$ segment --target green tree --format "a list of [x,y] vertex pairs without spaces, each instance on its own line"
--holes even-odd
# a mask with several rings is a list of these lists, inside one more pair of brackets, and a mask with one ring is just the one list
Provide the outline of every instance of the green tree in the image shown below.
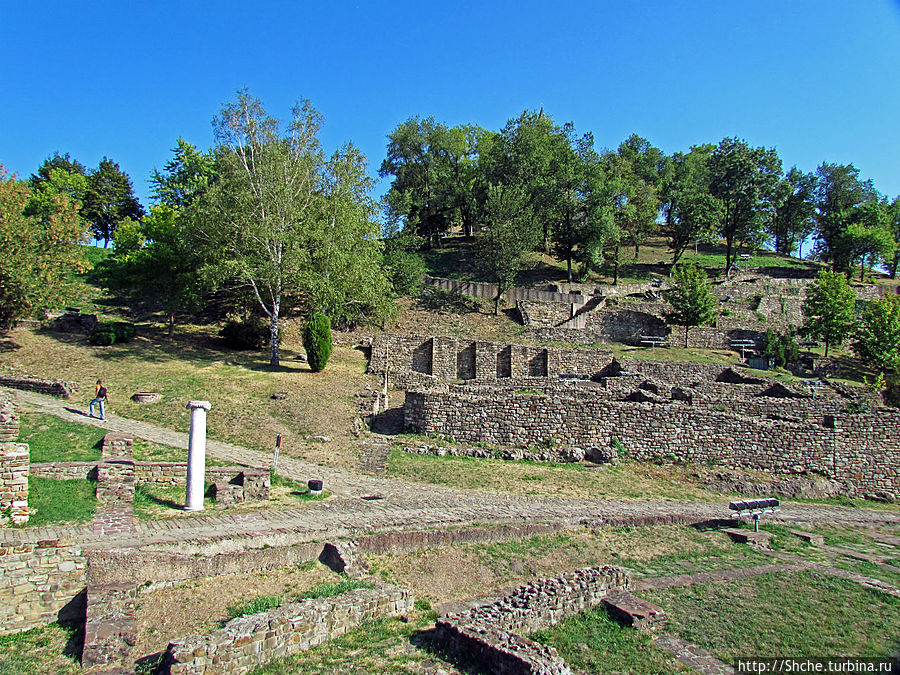
[[137,301],[148,306],[161,309],[165,315],[169,338],[173,336],[177,313],[197,305],[200,292],[200,280],[197,270],[200,263],[181,209],[164,204],[151,206],[150,212],[139,221],[128,219],[121,221],[114,234],[114,254],[99,266],[103,279],[109,287],[129,294]]
[[685,347],[688,347],[689,328],[693,326],[702,326],[714,321],[717,315],[718,300],[712,293],[706,272],[695,263],[681,263],[673,268],[672,275],[672,287],[664,293],[664,297],[672,307],[672,311],[668,317],[671,322],[685,327]]
[[896,371],[900,365],[900,295],[888,295],[869,303],[856,327],[854,334],[853,349],[858,356],[874,364],[884,372]]
[[667,165],[661,180],[661,198],[663,218],[661,229],[672,252],[672,267],[677,264],[687,246],[692,242],[702,241],[713,242],[723,214],[723,206],[720,200],[709,193],[709,159],[716,146],[712,145],[693,146],[688,153],[676,153]]
[[606,229],[605,245],[606,251],[605,256],[613,268],[613,283],[618,284],[619,271],[622,260],[622,246],[630,242],[635,246],[635,258],[638,254],[639,243],[648,231],[649,223],[655,219],[659,204],[655,188],[635,173],[634,168],[629,160],[615,153],[606,153],[601,160],[604,172],[604,190],[611,220],[611,226]]
[[802,246],[803,241],[814,232],[816,208],[815,197],[816,178],[814,174],[801,172],[796,167],[792,167],[780,183],[778,189],[780,193],[774,217],[770,222],[768,232],[773,239],[776,252],[785,255],[791,255]]
[[120,168],[116,162],[104,157],[97,168],[88,174],[82,209],[82,215],[90,225],[96,238],[104,240],[104,247],[108,246],[119,223],[127,218],[138,220],[143,216],[143,209],[134,194],[131,180]]
[[803,307],[804,320],[803,332],[811,337],[821,339],[825,342],[825,356],[827,359],[830,345],[839,344],[850,335],[855,321],[855,311],[856,295],[848,283],[845,274],[825,270],[820,272],[816,281],[808,288]]
[[307,357],[308,364],[313,372],[321,372],[325,367],[332,353],[333,348],[330,321],[327,315],[315,311],[307,322],[303,332],[302,338]]
[[626,174],[628,185],[629,199],[633,204],[632,215],[623,222],[634,249],[635,260],[639,258],[641,245],[658,230],[657,218],[660,208],[659,192],[662,186],[667,164],[667,157],[661,150],[653,146],[645,139],[633,133],[629,138],[622,142],[616,152],[622,166],[627,167]]
[[162,172],[154,168],[150,180],[153,198],[159,203],[173,207],[184,208],[191,206],[208,188],[215,177],[215,159],[212,154],[198,151],[196,146],[179,137],[173,150],[174,157],[167,162]]
[[419,293],[426,270],[425,262],[417,252],[422,244],[421,238],[408,232],[395,232],[384,238],[384,270],[395,296],[413,296]]
[[524,194],[514,188],[499,186],[490,186],[484,212],[485,226],[477,233],[475,253],[478,266],[497,286],[498,290],[494,300],[494,313],[499,315],[499,302],[503,293],[513,286],[519,272],[526,268],[529,254],[537,242],[539,235],[533,226]]
[[726,241],[726,276],[730,271],[736,257],[735,244],[757,245],[762,241],[764,228],[773,217],[778,203],[778,187],[782,166],[775,149],[753,148],[744,141],[736,138],[724,138],[710,157],[710,193],[721,201],[724,211],[718,234]]
[[831,263],[833,271],[843,272],[849,276],[855,257],[853,248],[854,238],[845,236],[851,224],[862,222],[860,208],[868,202],[878,202],[879,195],[871,180],[860,180],[858,169],[851,164],[843,165],[822,163],[817,169],[815,194],[817,210],[816,223],[817,253],[822,259]]
[[365,159],[358,150],[348,144],[326,161],[316,138],[323,119],[307,100],[294,106],[290,120],[283,124],[266,113],[260,101],[241,89],[233,102],[226,104],[214,123],[218,144],[215,168],[218,178],[202,196],[196,217],[192,218],[198,239],[204,244],[204,275],[216,284],[237,282],[250,289],[270,325],[270,361],[273,368],[279,365],[279,324],[284,310],[293,307],[324,311],[339,321],[350,323],[368,313],[390,312],[389,285],[383,273],[379,229],[374,217],[377,206],[369,195],[373,183],[365,172]]
[[9,176],[0,164],[0,330],[7,330],[15,324],[16,319],[27,316],[36,310],[62,301],[65,296],[66,281],[65,276],[69,271],[83,269],[84,263],[76,245],[84,240],[84,228],[78,216],[77,204],[64,193],[42,192],[40,209],[34,209],[34,192],[26,183]]
[[892,201],[890,206],[889,215],[889,227],[892,234],[895,245],[893,257],[888,266],[890,271],[890,275],[893,280],[897,277],[898,268],[900,268],[900,195]]

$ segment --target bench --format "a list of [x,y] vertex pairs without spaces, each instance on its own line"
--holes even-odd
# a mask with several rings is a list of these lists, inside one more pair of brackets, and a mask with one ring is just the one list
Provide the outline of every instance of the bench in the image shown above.
[[761,499],[731,502],[729,505],[729,509],[734,512],[733,517],[740,519],[747,517],[752,518],[755,524],[755,532],[759,532],[759,520],[765,514],[772,514],[778,511],[780,503],[778,499],[774,498]]
[[655,351],[655,347],[658,346],[662,347],[664,346],[668,346],[668,339],[664,336],[646,336],[642,335],[639,343],[651,346],[652,351]]

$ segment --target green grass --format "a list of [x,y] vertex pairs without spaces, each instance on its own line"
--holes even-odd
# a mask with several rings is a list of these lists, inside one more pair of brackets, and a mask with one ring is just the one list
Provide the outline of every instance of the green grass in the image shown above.
[[270,595],[268,596],[259,596],[250,600],[241,602],[231,606],[226,610],[230,620],[241,616],[250,615],[267,611],[286,603],[285,596],[281,595]]
[[685,466],[662,466],[624,461],[601,470],[590,469],[579,463],[566,464],[450,456],[419,455],[394,448],[390,452],[387,472],[389,476],[421,482],[482,491],[531,496],[597,498],[722,500],[722,496],[705,490],[692,484],[689,475],[690,468]]
[[[102,440],[108,431],[102,428],[61,419],[51,415],[32,412],[22,412],[20,416],[20,442],[29,444],[31,463],[62,462],[87,462],[100,460]],[[133,456],[136,461],[153,461],[186,462],[188,451],[155,443],[141,439],[134,439]],[[206,463],[211,466],[224,464],[209,458]]]
[[649,636],[633,629],[623,627],[611,618],[601,606],[574,617],[564,620],[552,628],[529,636],[534,640],[554,647],[570,667],[577,672],[586,675],[613,673],[624,675],[659,675],[691,672],[688,668],[679,664],[669,654],[654,646]]
[[29,444],[31,463],[74,461],[95,461],[101,458],[101,441],[107,432],[103,429],[60,419],[49,415],[23,411],[20,415],[20,428],[19,441]]
[[270,470],[270,485],[273,487],[281,487],[289,490],[288,494],[301,502],[316,501],[320,501],[328,499],[333,494],[329,491],[323,489],[322,493],[318,495],[309,494],[309,489],[307,484],[289,478]]
[[365,588],[369,589],[375,587],[372,583],[366,580],[344,579],[336,582],[324,582],[317,584],[298,597],[302,599],[326,598],[336,596],[353,590]]
[[[133,505],[134,517],[139,520],[147,520],[174,517],[185,513],[184,508],[186,496],[186,489],[184,485],[176,486],[168,486],[148,484],[141,484],[135,490]],[[209,497],[204,497],[204,509],[215,511],[216,503]],[[208,483],[204,489],[210,488]]]
[[288,603],[306,599],[324,598],[333,597],[359,588],[373,588],[374,586],[370,581],[345,579],[334,582],[320,582],[301,594],[260,596],[235,604],[228,608],[227,613],[230,619],[238,617],[267,611]]
[[77,523],[90,521],[93,517],[96,507],[96,482],[85,479],[62,480],[38,477],[29,477],[28,509],[35,511],[28,520],[28,527],[34,527],[67,522]]
[[82,671],[77,659],[80,657],[83,631],[80,626],[54,623],[49,625],[33,629],[19,634],[0,636],[0,675],[23,675],[27,673],[40,673],[44,675],[74,675]]
[[337,672],[346,675],[395,675],[425,672],[434,672],[434,668],[450,670],[448,658],[434,647],[427,631],[434,626],[434,613],[426,613],[410,615],[406,621],[389,618],[368,623],[338,638],[291,657],[274,661],[252,671],[253,675],[332,675]]
[[643,598],[662,607],[669,617],[670,630],[689,642],[711,651],[724,660],[732,662],[739,656],[761,656],[784,655],[803,657],[817,657],[833,655],[885,656],[898,655],[896,636],[900,633],[900,599],[862,587],[850,581],[820,575],[813,572],[785,572],[732,581],[642,592]]

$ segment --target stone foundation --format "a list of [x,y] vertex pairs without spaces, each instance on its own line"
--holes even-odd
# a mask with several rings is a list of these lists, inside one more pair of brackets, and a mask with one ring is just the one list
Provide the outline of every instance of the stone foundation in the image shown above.
[[623,569],[612,567],[594,567],[574,571],[557,578],[537,581],[521,587],[501,598],[466,611],[448,615],[437,621],[436,628],[438,638],[450,649],[459,653],[487,671],[512,675],[529,674],[563,675],[571,672],[554,649],[537,643],[523,636],[554,626],[565,618],[576,615],[599,604],[610,591],[625,589],[628,585],[628,575]]
[[58,380],[45,380],[24,376],[26,377],[0,376],[0,387],[29,391],[62,398],[69,399],[72,393],[79,391],[77,383]]
[[86,574],[86,559],[79,546],[70,544],[64,540],[51,540],[41,541],[36,544],[17,544],[4,541],[0,531],[0,565],[2,569],[0,576],[0,634],[18,633],[59,620],[84,619],[84,593]]
[[330,598],[314,599],[288,604],[267,612],[233,619],[223,628],[205,636],[191,636],[170,643],[158,672],[162,675],[189,674],[241,675],[274,659],[290,656],[342,635],[368,621],[384,616],[395,616],[412,610],[412,600],[408,591],[377,582],[375,589],[359,589]]
[[28,502],[29,445],[19,443],[0,443],[0,526],[10,521],[14,524],[18,525],[26,523],[29,517]]

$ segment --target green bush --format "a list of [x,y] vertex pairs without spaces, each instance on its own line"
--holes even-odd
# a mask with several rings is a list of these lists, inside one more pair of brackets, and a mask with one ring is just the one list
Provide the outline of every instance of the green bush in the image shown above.
[[333,348],[329,317],[317,311],[312,315],[303,331],[303,342],[309,364],[313,372],[319,372],[324,369],[331,355]]
[[107,346],[116,343],[126,343],[132,340],[136,334],[136,328],[134,324],[127,322],[99,322],[92,331],[89,337],[89,341],[93,344]]
[[94,329],[89,336],[89,340],[93,345],[108,346],[114,344],[116,340],[115,333],[110,329]]
[[270,333],[269,327],[262,322],[257,320],[248,321],[228,321],[219,333],[229,347],[238,350],[260,350],[268,344]]
[[115,341],[118,343],[125,343],[130,341],[136,336],[136,327],[133,323],[123,322],[112,322],[108,324],[110,328],[115,335]]

